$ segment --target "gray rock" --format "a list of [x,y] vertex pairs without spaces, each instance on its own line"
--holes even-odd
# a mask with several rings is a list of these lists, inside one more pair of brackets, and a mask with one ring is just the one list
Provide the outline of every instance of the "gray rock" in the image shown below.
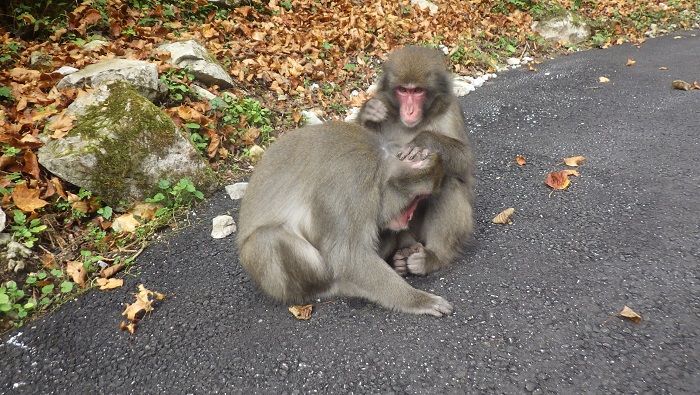
[[87,66],[81,70],[66,76],[56,85],[59,90],[69,87],[81,87],[85,85],[90,85],[93,89],[112,81],[126,81],[141,95],[152,101],[164,95],[167,91],[167,86],[159,80],[156,65],[148,62],[136,60],[122,59],[109,59]]
[[0,232],[2,232],[6,227],[6,215],[4,211],[0,208]]
[[39,163],[53,173],[73,184],[91,191],[102,198],[107,205],[117,208],[123,208],[123,202],[127,205],[136,200],[142,200],[159,192],[158,182],[163,179],[175,183],[186,177],[192,181],[198,190],[208,194],[216,188],[216,177],[191,143],[177,128],[170,117],[140,95],[125,81],[116,81],[102,86],[93,92],[82,96],[69,106],[67,114],[75,118],[73,129],[63,138],[53,140],[44,135],[45,145],[38,150]]
[[63,66],[56,70],[57,74],[58,73],[65,76],[79,71],[79,69],[73,67],[67,66]]
[[104,46],[108,44],[108,42],[103,40],[94,40],[87,43],[82,47],[87,50],[94,51],[99,49]]
[[192,39],[188,41],[170,43],[159,46],[159,49],[171,52],[171,57],[168,61],[181,67],[190,67],[192,72],[197,80],[205,84],[210,85],[216,84],[222,88],[229,88],[233,86],[233,82],[230,76],[212,55],[208,53],[205,48]]
[[568,12],[566,14],[554,16],[543,20],[533,22],[532,29],[548,41],[559,42],[565,42],[577,44],[587,40],[590,36],[590,27],[576,14]]
[[231,199],[236,200],[241,199],[244,195],[246,191],[248,186],[248,182],[241,182],[230,185],[226,185],[225,189]]
[[236,225],[234,220],[231,216],[225,215],[221,215],[213,218],[211,237],[217,239],[225,238],[236,231]]
[[26,260],[32,258],[33,254],[31,250],[20,243],[12,240],[12,236],[8,233],[2,233],[0,236],[0,262],[5,262],[6,266],[3,270],[13,271],[17,273],[21,272],[26,266]]
[[205,89],[201,87],[196,85],[192,85],[190,88],[201,97],[209,101],[210,101],[216,98],[217,96]]

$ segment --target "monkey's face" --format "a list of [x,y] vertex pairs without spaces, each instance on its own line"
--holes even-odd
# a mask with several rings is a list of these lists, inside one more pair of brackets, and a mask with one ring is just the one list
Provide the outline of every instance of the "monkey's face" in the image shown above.
[[394,89],[394,94],[399,105],[399,111],[401,122],[406,126],[410,128],[416,126],[423,119],[423,108],[424,102],[427,96],[427,90],[423,88],[409,84],[400,86]]

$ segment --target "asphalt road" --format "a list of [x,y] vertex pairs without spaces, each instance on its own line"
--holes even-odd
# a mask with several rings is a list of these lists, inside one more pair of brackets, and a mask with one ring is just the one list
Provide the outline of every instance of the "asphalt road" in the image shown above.
[[[316,308],[311,321],[297,321],[282,306],[272,303],[255,290],[238,265],[233,238],[214,240],[208,236],[212,216],[235,212],[237,205],[222,192],[196,210],[192,225],[148,248],[137,260],[138,276],[128,276],[122,290],[97,291],[61,307],[59,311],[3,338],[0,347],[0,394],[450,394],[587,393],[594,394],[692,394],[700,390],[700,91],[671,90],[673,79],[700,80],[700,31],[649,40],[638,48],[628,45],[576,54],[541,63],[537,72],[522,69],[505,73],[463,99],[463,106],[478,155],[477,231],[470,249],[453,267],[424,278],[409,278],[414,286],[443,296],[455,305],[455,315],[440,319],[394,313],[362,301],[341,299]],[[141,282],[152,290],[174,295],[160,303],[131,336],[118,329],[124,305]],[[567,190],[552,192],[543,183],[546,173],[562,169],[562,157],[585,155],[585,165]],[[492,225],[489,220],[505,207],[517,208],[511,226]],[[644,317],[640,324],[613,316],[626,305]],[[513,163],[516,155],[524,155],[529,163],[522,168]],[[637,61],[635,66],[625,66],[629,57]],[[611,80],[600,84],[600,75]]]

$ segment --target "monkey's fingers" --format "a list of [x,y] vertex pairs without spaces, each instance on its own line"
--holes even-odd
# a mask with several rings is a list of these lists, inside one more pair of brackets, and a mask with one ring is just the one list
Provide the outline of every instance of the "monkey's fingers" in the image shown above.
[[383,121],[387,115],[387,107],[381,100],[377,99],[371,99],[365,103],[364,111],[362,113],[362,121],[379,122]]

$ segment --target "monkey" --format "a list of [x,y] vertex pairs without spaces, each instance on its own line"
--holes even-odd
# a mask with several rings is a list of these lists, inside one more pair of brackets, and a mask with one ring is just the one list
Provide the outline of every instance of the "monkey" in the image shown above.
[[443,174],[441,157],[428,149],[415,146],[401,158],[397,157],[400,146],[388,142],[380,135],[353,123],[331,121],[319,125],[309,126],[284,134],[265,151],[255,168],[240,206],[237,242],[241,266],[265,294],[278,301],[299,304],[313,299],[339,296],[363,298],[386,308],[407,313],[443,316],[453,313],[453,306],[441,297],[413,288],[377,254],[380,232],[396,232],[406,230],[419,203],[440,192]]
[[424,275],[449,265],[457,256],[473,233],[474,171],[474,159],[463,116],[457,99],[452,90],[452,77],[445,65],[443,54],[438,50],[425,47],[413,46],[396,50],[389,55],[381,70],[376,95],[364,103],[358,115],[358,122],[367,128],[404,147],[397,154],[400,159],[412,152],[414,147],[424,147],[441,155],[444,172],[440,194],[424,201],[417,209],[411,222],[409,230],[400,232],[382,232],[380,252],[394,267],[398,274]]

